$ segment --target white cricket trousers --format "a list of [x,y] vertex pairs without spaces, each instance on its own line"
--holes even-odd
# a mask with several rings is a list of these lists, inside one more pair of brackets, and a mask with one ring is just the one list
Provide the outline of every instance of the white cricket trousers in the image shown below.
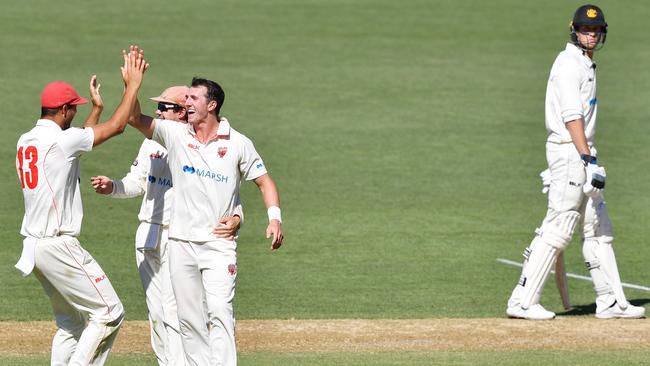
[[[551,222],[561,213],[569,211],[576,211],[580,213],[581,217],[579,226],[582,230],[584,240],[598,236],[613,236],[611,223],[608,215],[606,206],[601,195],[595,198],[586,197],[583,192],[582,186],[585,181],[585,172],[584,165],[578,152],[573,143],[560,144],[547,142],[546,147],[547,160],[552,178],[551,184],[548,194],[548,211],[543,223]],[[597,152],[595,147],[591,147],[591,155],[596,156]]]
[[124,317],[123,306],[104,271],[89,253],[83,248],[75,237],[66,236],[38,240],[35,249],[35,263],[34,274],[41,283],[52,304],[58,330],[53,339],[51,365],[71,366],[104,365]]
[[[583,246],[583,254],[586,262],[602,262],[611,263],[612,270],[616,268],[613,253],[610,257],[597,258],[594,252],[594,245],[610,246],[613,239],[612,227],[602,194],[592,198],[586,196],[583,192],[583,186],[586,176],[583,162],[573,143],[561,144],[546,142],[546,156],[552,179],[548,195],[548,209],[541,226],[542,232],[568,212],[576,212],[580,214],[580,221],[578,227],[582,230]],[[613,300],[612,294],[615,290],[620,292],[621,303],[626,304],[618,276],[618,270],[615,269],[615,277],[608,277],[600,268],[589,269],[597,296],[596,301],[598,312],[604,307],[610,306]],[[512,293],[509,304],[521,304],[524,291],[521,280]],[[536,251],[535,247],[542,239],[537,235],[526,250]],[[538,304],[545,277],[533,301]],[[591,155],[596,156],[596,149],[591,147]],[[525,262],[522,277],[526,272],[528,262]],[[562,245],[566,247],[571,239],[569,237]]]
[[188,365],[197,366],[211,366],[215,365],[232,366],[237,364],[235,340],[235,322],[233,308],[236,278],[236,241],[219,240],[208,242],[192,242],[170,239],[169,243],[171,279],[176,300],[183,344]]
[[[142,283],[146,301],[150,326],[151,344],[158,361],[159,365],[174,366],[182,366],[186,365],[180,334],[180,329],[169,269],[168,236],[168,228],[159,225],[142,222],[137,230],[135,240],[135,252],[136,262]],[[155,248],[145,248],[145,242],[156,241]]]

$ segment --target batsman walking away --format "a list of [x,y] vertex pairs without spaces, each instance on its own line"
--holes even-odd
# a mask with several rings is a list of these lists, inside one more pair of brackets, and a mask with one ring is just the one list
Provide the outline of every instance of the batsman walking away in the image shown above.
[[[539,303],[542,291],[551,269],[555,264],[563,272],[561,254],[569,244],[576,226],[580,227],[582,235],[582,253],[591,276],[596,294],[596,317],[601,319],[618,318],[640,318],[645,316],[645,308],[630,304],[624,294],[613,248],[613,231],[603,194],[606,178],[605,170],[601,165],[594,142],[598,104],[596,93],[596,65],[593,60],[594,53],[605,44],[608,28],[603,12],[598,6],[586,4],[575,11],[570,27],[570,41],[556,59],[551,69],[546,89],[545,116],[547,133],[546,154],[549,171],[541,174],[550,182],[548,189],[548,209],[541,226],[536,231],[532,242],[524,251],[525,260],[521,276],[508,301],[506,313],[509,317],[536,320],[554,319],[555,313],[547,310]],[[558,280],[565,307],[569,303],[565,280],[560,272]]]

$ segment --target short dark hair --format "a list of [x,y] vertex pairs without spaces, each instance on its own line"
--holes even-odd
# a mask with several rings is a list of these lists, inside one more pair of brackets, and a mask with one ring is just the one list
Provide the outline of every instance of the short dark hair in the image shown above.
[[41,118],[49,116],[53,116],[57,114],[60,111],[61,107],[57,108],[49,108],[41,107]]
[[217,107],[215,111],[217,117],[221,108],[224,102],[225,94],[223,90],[219,84],[213,81],[206,79],[198,77],[194,77],[191,83],[191,87],[195,87],[202,86],[206,87],[207,91],[206,97],[209,101],[213,101],[213,100],[217,102]]

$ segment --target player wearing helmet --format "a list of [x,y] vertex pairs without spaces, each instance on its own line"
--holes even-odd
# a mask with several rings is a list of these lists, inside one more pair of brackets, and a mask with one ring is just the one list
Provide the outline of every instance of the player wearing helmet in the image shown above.
[[596,65],[593,61],[594,52],[602,47],[605,42],[608,28],[603,12],[598,6],[586,4],[577,9],[570,26],[570,41],[557,57],[551,69],[547,85],[545,108],[545,115],[547,134],[546,155],[551,178],[548,194],[548,207],[547,214],[530,245],[524,251],[525,262],[520,279],[508,302],[506,313],[509,317],[537,320],[553,319],[554,313],[543,308],[539,303],[542,290],[549,273],[558,256],[569,244],[576,226],[581,226],[583,241],[583,254],[596,291],[596,318],[642,318],[646,309],[629,304],[624,295],[612,246],[613,234],[602,191],[605,187],[605,169],[599,163],[594,142],[598,101],[596,97]]

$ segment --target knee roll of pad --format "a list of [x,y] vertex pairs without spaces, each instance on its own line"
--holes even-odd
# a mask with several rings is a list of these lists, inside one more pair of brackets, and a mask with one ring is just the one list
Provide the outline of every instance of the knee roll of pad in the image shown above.
[[544,225],[542,236],[543,241],[552,246],[562,251],[567,246],[571,239],[574,230],[580,218],[580,214],[575,211],[562,212],[552,221]]

